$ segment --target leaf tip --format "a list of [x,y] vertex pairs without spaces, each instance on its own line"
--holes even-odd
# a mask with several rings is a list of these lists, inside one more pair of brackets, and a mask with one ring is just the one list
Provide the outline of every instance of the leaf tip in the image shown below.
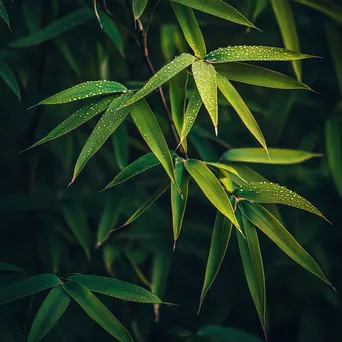
[[218,135],[218,127],[216,124],[214,127],[216,138]]
[[68,185],[69,188],[74,182],[76,178],[76,176],[73,176],[73,177]]
[[199,314],[200,314],[203,302],[203,299],[201,299],[197,313],[197,316],[199,316]]

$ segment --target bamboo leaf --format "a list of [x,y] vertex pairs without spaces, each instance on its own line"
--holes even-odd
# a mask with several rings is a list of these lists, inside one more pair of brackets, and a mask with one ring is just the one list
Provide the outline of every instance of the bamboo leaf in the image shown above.
[[2,287],[0,293],[0,306],[6,303],[20,299],[37,293],[62,284],[59,278],[53,274],[41,274],[39,275],[33,276],[6,286]]
[[212,0],[209,2],[206,0],[172,0],[173,2],[190,7],[195,9],[212,15],[235,23],[249,27],[255,27],[249,20],[233,7],[224,2],[220,0]]
[[320,157],[320,154],[297,150],[282,149],[268,148],[269,157],[262,148],[238,148],[236,149],[232,149],[226,152],[222,155],[221,160],[255,163],[274,164],[293,164],[300,163],[315,157]]
[[243,183],[246,183],[246,180],[241,176],[240,172],[236,170],[235,166],[227,165],[229,164],[219,163],[209,162],[205,162],[205,164],[219,169],[229,171],[230,173],[235,175],[241,179]]
[[4,64],[0,65],[1,68],[0,73],[1,78],[5,81],[8,86],[13,92],[17,97],[20,101],[21,99],[20,88],[16,77],[14,73],[7,63],[2,63]]
[[246,104],[232,84],[224,77],[218,74],[217,77],[217,81],[218,87],[221,92],[227,100],[232,106],[236,111],[243,122],[248,129],[262,146],[267,153],[267,147],[265,139],[261,130],[253,115],[250,111]]
[[121,256],[122,250],[119,245],[117,241],[107,241],[107,242],[103,247],[103,260],[107,273],[111,275],[113,274],[112,269],[113,265],[119,258]]
[[133,4],[132,5],[133,9],[134,19],[137,20],[140,18],[144,11],[148,3],[148,0],[133,0]]
[[214,281],[218,273],[226,253],[230,239],[232,228],[232,223],[227,220],[227,218],[218,211],[217,212],[214,227],[212,235],[210,248],[209,255],[206,267],[204,282],[202,289],[200,300],[200,308],[202,304],[207,293]]
[[196,57],[203,58],[207,55],[205,42],[201,31],[195,16],[192,8],[178,4],[171,0],[171,4],[176,15],[179,24],[183,32],[185,38],[189,45],[193,51]]
[[64,291],[61,286],[57,286],[50,291],[41,305],[33,321],[28,337],[28,342],[37,342],[44,338],[50,331],[61,317],[68,307],[70,302],[70,298]]
[[[291,50],[296,51],[300,51],[300,46],[296,27],[292,11],[290,4],[288,0],[276,1],[278,0],[271,0],[272,7],[280,29],[285,48]],[[293,68],[295,72],[297,78],[300,82],[302,78],[302,66],[301,61],[292,61]]]
[[211,65],[202,60],[198,60],[193,63],[192,68],[193,75],[199,92],[201,96],[203,102],[210,116],[215,128],[216,135],[217,135],[218,117],[218,111],[217,88],[217,80],[215,68]]
[[25,271],[17,266],[4,262],[0,262],[0,271],[11,272],[15,272],[24,273]]
[[128,301],[143,303],[163,303],[158,297],[145,289],[136,285],[126,282],[111,278],[100,276],[93,275],[89,275],[76,274],[67,278],[69,279],[81,283],[85,286],[90,290],[104,295],[113,297]]
[[115,153],[116,160],[121,170],[122,170],[127,167],[128,163],[129,155],[129,138],[127,126],[126,122],[124,120],[118,128],[117,128],[112,137],[113,146]]
[[259,204],[243,202],[244,203],[239,203],[239,207],[246,218],[256,226],[284,251],[287,255],[304,268],[318,277],[330,285],[330,283],[320,268],[310,255],[306,252],[286,229],[271,213],[261,206]]
[[252,21],[254,22],[264,11],[266,8],[268,4],[268,0],[255,0],[255,5],[252,17]]
[[121,342],[133,342],[133,340],[129,333],[126,329],[115,317],[101,301],[85,286],[80,283],[73,281],[63,284],[63,288],[72,299],[84,310],[86,314],[108,332],[108,333]]
[[239,226],[234,213],[232,205],[226,193],[222,187],[218,180],[215,176],[204,163],[198,160],[190,159],[184,161],[184,165],[187,170],[199,186],[203,192],[212,204],[238,228]]
[[303,83],[284,74],[268,69],[257,66],[244,63],[234,62],[220,64],[215,67],[217,72],[230,80],[253,85],[271,88],[282,89],[296,89],[311,90],[310,87]]
[[5,22],[10,30],[11,30],[10,25],[8,14],[6,8],[3,3],[3,1],[0,1],[0,16]]
[[281,48],[264,46],[230,46],[225,48],[220,48],[211,52],[206,56],[206,60],[211,63],[224,63],[228,62],[251,61],[291,61],[312,58],[316,57],[309,55]]
[[175,56],[176,46],[175,42],[175,38],[177,30],[174,24],[164,24],[161,26],[160,35],[160,40],[161,50],[166,61],[173,59]]

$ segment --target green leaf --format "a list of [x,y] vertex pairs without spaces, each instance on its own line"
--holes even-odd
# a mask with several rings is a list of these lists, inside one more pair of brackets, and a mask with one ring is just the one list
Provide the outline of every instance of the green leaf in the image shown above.
[[189,183],[190,178],[188,174],[184,169],[184,165],[181,159],[179,157],[176,161],[175,172],[176,182],[181,190],[182,196],[180,194],[177,188],[171,183],[171,197],[172,219],[173,224],[174,244],[174,249],[175,249],[177,238],[178,240],[181,230],[184,216],[187,203]]
[[217,211],[214,228],[212,235],[210,248],[209,255],[206,267],[204,283],[202,289],[200,300],[200,308],[202,304],[207,293],[209,289],[213,283],[218,273],[226,253],[230,239],[231,234],[232,230],[232,224],[228,221],[224,215]]
[[33,276],[24,280],[19,281],[9,285],[2,287],[0,293],[0,305],[26,297],[59,285],[62,283],[59,278],[53,274],[41,274],[39,275]]
[[239,207],[246,218],[256,226],[286,253],[287,255],[304,268],[318,277],[330,285],[330,283],[318,265],[312,258],[299,244],[280,222],[268,211],[260,205],[255,203],[251,204],[246,202],[240,202]]
[[235,110],[245,125],[248,129],[262,146],[267,153],[267,147],[265,139],[261,130],[253,115],[250,111],[246,104],[232,84],[224,77],[218,74],[217,75],[217,84],[220,91]]
[[28,36],[12,42],[9,46],[13,48],[23,48],[38,45],[43,42],[51,39],[73,28],[83,24],[92,18],[93,18],[93,12],[88,8],[84,8],[67,15],[64,17],[55,21],[49,25],[45,27],[39,31],[35,32]]
[[226,152],[222,155],[221,160],[255,163],[274,164],[293,164],[300,163],[315,157],[320,157],[320,154],[312,153],[304,151],[296,150],[268,148],[269,157],[262,148],[238,148],[236,149],[232,149]]
[[252,17],[252,21],[254,21],[263,13],[267,6],[269,0],[255,0],[255,5]]
[[148,104],[145,100],[141,100],[133,105],[131,111],[131,115],[138,129],[145,141],[148,146],[158,159],[173,182],[175,182],[174,167],[169,149],[166,141],[157,120]]
[[160,35],[161,50],[162,52],[164,57],[167,61],[173,59],[175,56],[175,52],[176,48],[175,41],[176,28],[175,25],[171,24],[164,24],[161,26]]
[[225,48],[220,48],[211,52],[206,56],[206,60],[211,63],[224,63],[228,62],[249,61],[291,61],[312,58],[316,57],[309,55],[281,48],[264,46],[230,46]]
[[2,78],[6,83],[11,90],[12,90],[19,100],[21,100],[20,89],[17,79],[14,73],[7,63],[3,63],[1,66],[0,75]]
[[157,296],[148,291],[143,288],[133,284],[115,279],[106,277],[93,275],[89,275],[76,274],[67,278],[69,279],[81,283],[85,286],[90,290],[104,295],[113,297],[128,301],[143,303],[163,303]]
[[19,267],[16,266],[5,262],[0,262],[0,271],[17,272],[22,273],[20,272],[25,272],[24,270]]
[[131,98],[132,94],[130,93],[126,93],[112,101],[106,111],[100,119],[97,124],[84,146],[77,160],[75,165],[73,177],[71,182],[73,182],[85,166],[86,164],[96,153],[103,145],[107,140],[115,131],[128,115],[130,111],[130,107],[120,108],[125,103]]
[[64,289],[70,297],[75,300],[91,319],[92,319],[105,329],[108,333],[121,342],[133,342],[133,340],[129,333],[126,329],[115,317],[101,301],[85,286],[80,283],[73,281],[63,284]]
[[144,11],[148,3],[148,0],[133,0],[133,4],[132,5],[133,9],[134,19],[137,20],[140,18]]
[[[295,51],[300,51],[300,46],[298,36],[294,19],[291,7],[288,0],[284,0],[280,1],[276,0],[271,0],[272,7],[275,14],[285,47],[287,49]],[[301,61],[293,61],[292,64],[297,78],[300,82],[302,78],[302,66]]]
[[160,162],[155,155],[151,152],[141,157],[130,164],[124,169],[107,185],[105,189],[115,186],[124,182],[133,177],[151,168],[160,164]]
[[122,170],[127,167],[128,163],[129,155],[129,136],[126,122],[125,121],[121,123],[121,124],[116,130],[112,136],[112,140],[113,146],[115,153],[116,160],[119,167]]
[[239,234],[237,234],[239,248],[245,274],[248,285],[250,291],[260,319],[263,329],[266,335],[266,296],[265,277],[262,258],[258,236],[255,226],[250,223],[241,213],[237,212],[236,215],[239,221],[241,227],[247,239],[245,239]]
[[104,263],[107,273],[111,275],[113,274],[112,269],[114,263],[118,260],[121,255],[122,250],[119,245],[117,241],[107,241],[107,242],[103,247],[103,259]]
[[342,24],[342,7],[331,2],[323,0],[293,0],[297,2],[308,6],[319,11],[324,14],[328,16],[335,21],[340,24]]
[[239,225],[236,219],[233,209],[232,205],[226,193],[218,180],[215,176],[204,163],[198,160],[190,159],[184,161],[185,167],[190,174],[193,179],[194,179],[211,203],[239,229]]
[[271,88],[284,89],[297,89],[312,90],[307,85],[288,76],[284,74],[268,69],[257,66],[244,63],[234,62],[229,62],[231,63],[220,64],[215,67],[218,73],[224,76],[230,80],[253,85]]
[[50,97],[40,102],[39,105],[46,105],[61,104],[70,102],[101,95],[114,93],[118,93],[127,91],[126,87],[119,83],[111,81],[89,81],[87,82],[81,83],[73,87],[69,88]]
[[219,163],[209,162],[205,162],[205,164],[219,169],[229,171],[230,173],[235,175],[241,179],[243,183],[246,183],[246,180],[240,175],[239,171],[236,170],[235,166],[227,165],[229,164]]
[[92,245],[92,238],[90,229],[87,222],[87,218],[84,210],[78,205],[69,205],[62,208],[63,215],[69,227],[73,233],[75,237],[82,247],[83,248],[88,259],[90,259],[90,249]]
[[195,9],[212,15],[235,23],[246,26],[255,28],[255,26],[245,17],[238,11],[235,8],[220,0],[210,0],[210,3],[206,0],[172,0],[173,2],[190,7]]
[[79,78],[81,78],[82,71],[80,70],[80,66],[78,63],[77,59],[74,54],[72,50],[70,45],[65,41],[67,40],[59,39],[55,39],[55,44],[60,53],[65,60],[78,77]]
[[163,67],[153,76],[150,79],[145,85],[145,86],[135,93],[131,100],[126,103],[125,106],[130,105],[140,100],[168,81],[190,65],[195,61],[195,57],[187,53],[183,53],[167,64]]
[[240,198],[259,203],[274,203],[287,205],[295,207],[312,213],[326,219],[320,211],[308,201],[296,193],[286,188],[274,183],[268,182],[252,182],[241,186],[233,193]]
[[183,32],[185,38],[189,45],[193,51],[196,57],[203,58],[207,55],[205,42],[201,31],[193,11],[192,8],[186,6],[180,5],[172,1],[171,0],[171,4],[176,15],[179,24]]
[[193,63],[192,68],[193,75],[199,92],[201,96],[203,102],[210,116],[215,128],[215,132],[217,136],[218,116],[218,110],[217,87],[217,80],[215,68],[211,65],[202,60],[198,60]]
[[10,30],[11,30],[10,25],[8,14],[6,9],[3,3],[3,1],[0,1],[0,16],[5,22]]
[[57,286],[50,291],[41,305],[33,321],[32,326],[29,333],[27,341],[30,342],[37,342],[44,338],[50,331],[54,326],[69,306],[70,301],[70,297],[66,294],[61,286]]
[[35,147],[47,142],[58,138],[70,132],[83,124],[88,121],[95,116],[108,108],[109,104],[113,101],[114,97],[108,97],[110,98],[105,98],[98,101],[91,102],[90,104],[85,105],[80,108],[49,133],[42,139],[37,142],[30,147],[31,148]]

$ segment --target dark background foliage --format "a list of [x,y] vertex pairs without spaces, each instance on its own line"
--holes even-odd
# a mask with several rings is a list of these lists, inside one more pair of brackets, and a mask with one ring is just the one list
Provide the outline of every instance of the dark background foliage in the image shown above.
[[[30,275],[53,271],[60,276],[72,272],[109,275],[144,286],[137,272],[137,268],[151,281],[164,280],[166,287],[164,299],[180,306],[161,308],[159,323],[155,323],[152,305],[133,304],[100,297],[132,333],[136,341],[200,341],[195,332],[207,325],[220,325],[238,328],[262,337],[262,330],[246,284],[234,232],[223,266],[205,301],[200,315],[196,316],[215,212],[195,185],[191,184],[189,201],[182,233],[176,251],[172,253],[173,244],[169,193],[164,194],[148,211],[130,226],[112,234],[109,243],[113,258],[104,258],[103,249],[92,249],[90,262],[73,236],[63,215],[63,208],[81,211],[95,236],[103,208],[109,200],[118,203],[123,197],[124,203],[118,226],[133,212],[152,191],[164,172],[160,167],[106,192],[98,193],[120,170],[111,139],[88,164],[76,182],[67,188],[75,161],[97,119],[60,139],[21,154],[19,152],[41,138],[77,108],[77,104],[28,108],[52,94],[86,80],[110,79],[134,86],[149,79],[150,75],[141,52],[134,38],[134,26],[123,1],[106,1],[115,17],[124,41],[125,57],[121,55],[111,40],[100,28],[95,16],[85,23],[41,44],[26,48],[8,48],[8,44],[37,30],[77,9],[92,5],[90,1],[26,0],[6,3],[11,22],[12,34],[4,23],[0,23],[1,58],[13,71],[21,97],[21,101],[4,81],[0,80],[1,116],[0,135],[1,157],[0,179],[1,195],[0,260],[20,266]],[[261,242],[266,274],[270,341],[324,342],[342,340],[342,310],[339,294],[342,290],[341,266],[341,199],[331,176],[326,157],[321,157],[293,166],[252,166],[270,180],[286,186],[307,198],[333,222],[333,226],[314,216],[296,209],[280,208],[285,225],[318,262],[337,289],[337,293],[297,265],[262,235]],[[340,98],[339,88],[324,29],[325,15],[294,2],[293,9],[303,52],[324,57],[303,62],[304,82],[318,92],[283,91],[238,84],[237,87],[256,116],[270,147],[283,147],[325,153],[325,124],[333,115]],[[209,50],[232,44],[283,46],[272,8],[268,7],[257,20],[257,25],[263,32],[252,30],[200,13],[196,13]],[[176,27],[176,20],[168,2],[162,0],[154,13],[148,33],[149,55],[157,70],[182,49],[183,44],[166,35]],[[72,305],[44,341],[112,341],[111,337],[92,321],[76,305]],[[43,298],[39,295],[0,307],[0,340],[7,342],[9,330],[15,341],[22,341]],[[190,155],[214,162],[227,148],[216,142],[207,115],[199,115],[199,122],[191,136]],[[220,138],[233,147],[257,146],[255,142],[230,107],[223,104],[220,108]],[[134,125],[127,121],[129,161],[133,161],[147,150]],[[177,146],[165,118],[160,97],[156,93],[148,98],[172,149]],[[0,284],[5,285],[23,276],[19,274],[0,272]],[[229,1],[245,14],[249,14],[248,1]],[[275,69],[293,75],[290,63],[271,65]],[[142,20],[146,23],[154,4],[152,0]],[[342,123],[340,113],[335,125]]]

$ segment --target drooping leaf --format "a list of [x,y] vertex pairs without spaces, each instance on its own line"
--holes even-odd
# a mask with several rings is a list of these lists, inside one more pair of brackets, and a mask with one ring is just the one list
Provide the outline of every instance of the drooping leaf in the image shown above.
[[61,286],[57,286],[50,291],[41,305],[33,321],[28,337],[27,342],[37,342],[44,338],[54,326],[69,306],[70,301],[70,297],[66,294]]
[[218,180],[215,176],[204,163],[198,160],[190,159],[184,161],[185,167],[195,181],[212,204],[238,228],[239,226],[234,213],[232,205],[226,193],[222,187]]
[[53,274],[40,274],[14,283],[6,286],[2,287],[0,293],[0,305],[26,297],[59,285],[62,283],[59,278]]
[[6,8],[3,3],[3,1],[0,1],[0,17],[4,20],[7,25],[10,30],[10,24],[8,14]]
[[85,7],[67,15],[64,17],[55,21],[49,25],[45,27],[39,31],[35,32],[28,36],[12,42],[9,46],[13,48],[23,48],[37,45],[43,42],[51,39],[73,28],[83,24],[89,20],[93,17],[93,13],[89,8]]
[[105,245],[104,243],[103,250],[103,260],[106,270],[108,274],[112,275],[112,267],[114,263],[118,260],[122,252],[121,246],[116,242],[118,241],[107,241]]
[[175,38],[176,29],[175,25],[171,24],[164,24],[161,26],[160,37],[161,51],[162,51],[164,58],[168,61],[174,58],[175,56],[176,49]]
[[219,271],[221,265],[225,256],[229,242],[232,230],[232,223],[227,220],[227,218],[218,211],[217,211],[214,228],[212,235],[210,248],[209,255],[206,267],[204,282],[202,289],[200,300],[200,306],[201,306],[207,293],[209,289],[213,283]]
[[[289,0],[285,0],[279,1],[275,0],[271,0],[272,7],[275,14],[285,47],[287,49],[295,51],[300,51],[300,46],[296,27],[292,11]],[[298,80],[301,81],[302,77],[302,68],[301,61],[292,61],[293,68]]]
[[320,154],[297,150],[282,149],[270,148],[268,149],[269,157],[262,148],[238,148],[236,149],[232,149],[226,152],[222,155],[221,160],[233,161],[240,162],[259,163],[270,164],[293,164],[300,163],[315,157],[320,157]]
[[80,69],[80,65],[79,65],[76,57],[71,47],[66,40],[60,39],[55,39],[55,44],[60,53],[65,60],[78,77],[79,78],[81,78],[82,73]]
[[326,283],[330,284],[323,272],[317,264],[312,258],[299,244],[280,222],[268,211],[260,205],[255,203],[242,202],[238,204],[244,216],[264,233],[290,257],[301,266],[321,279]]
[[219,64],[215,68],[219,74],[223,75],[230,80],[253,85],[271,88],[284,89],[297,89],[312,90],[307,85],[284,74],[268,69],[257,66],[244,63],[234,62]]
[[93,275],[89,275],[76,274],[67,278],[69,279],[81,283],[85,286],[90,290],[104,295],[113,297],[128,301],[143,303],[163,303],[156,295],[139,286],[130,283],[107,277]]
[[39,101],[39,105],[50,105],[66,103],[96,96],[114,93],[119,93],[127,91],[126,87],[119,83],[111,81],[89,81],[87,82],[81,83],[73,87],[69,88],[54,95],[40,102]]
[[218,176],[218,178],[220,182],[227,191],[232,192],[234,191],[234,186],[231,175],[226,171],[222,169],[220,169],[220,173]]
[[195,16],[192,8],[178,4],[174,1],[170,1],[176,15],[178,22],[189,45],[193,51],[196,57],[203,58],[207,55],[205,42],[201,31]]
[[184,169],[184,165],[181,159],[176,159],[175,173],[176,181],[178,185],[181,190],[182,195],[179,193],[177,188],[171,183],[171,197],[172,219],[173,225],[174,243],[175,245],[180,234],[183,222],[187,201],[190,176]]
[[133,8],[134,19],[137,20],[140,18],[144,11],[148,3],[148,0],[133,0],[132,8]]
[[141,157],[130,164],[117,175],[106,187],[106,189],[115,186],[124,182],[133,177],[151,168],[160,164],[160,162],[156,156],[151,152]]
[[246,181],[236,169],[235,167],[227,164],[222,163],[206,162],[205,163],[205,164],[219,169],[229,171],[230,173],[235,175],[241,179],[244,184]]
[[212,15],[235,23],[249,27],[255,27],[251,22],[238,11],[235,8],[220,0],[210,0],[210,3],[206,0],[171,0],[179,4],[187,6],[195,9]]
[[21,273],[22,272],[26,272],[21,268],[19,267],[9,263],[4,262],[0,262],[0,271],[11,272],[17,272]]
[[234,193],[240,198],[259,203],[274,203],[287,205],[295,207],[312,213],[326,219],[320,211],[308,201],[296,193],[286,188],[274,183],[268,182],[253,182],[240,186]]
[[115,153],[116,160],[121,170],[122,170],[127,167],[128,163],[129,155],[129,138],[127,126],[126,122],[125,121],[121,123],[121,124],[116,130],[113,135],[112,138],[113,145]]
[[253,135],[265,150],[267,153],[267,147],[265,139],[261,130],[253,115],[243,100],[240,95],[231,83],[224,77],[218,74],[217,75],[217,84],[219,89],[224,96],[236,111],[243,122],[248,129]]
[[200,95],[205,106],[210,116],[212,121],[215,128],[216,135],[217,135],[218,117],[218,111],[217,88],[217,80],[215,68],[211,65],[202,60],[198,60],[193,63],[192,68],[193,75]]
[[20,101],[21,99],[20,88],[16,77],[14,73],[7,63],[2,63],[4,64],[0,65],[0,74],[1,78],[5,81],[8,86],[13,92],[17,97]]
[[281,48],[264,46],[230,46],[225,48],[220,48],[211,52],[206,56],[206,60],[212,63],[224,63],[228,62],[251,61],[291,61],[312,58],[316,57],[309,55]]
[[126,103],[125,106],[130,105],[140,100],[169,80],[194,62],[196,58],[188,53],[183,53],[163,67],[153,76],[150,79],[145,85],[145,86],[135,93],[131,100]]
[[127,93],[113,100],[108,107],[106,111],[100,119],[97,124],[84,146],[76,162],[72,181],[72,183],[86,165],[86,164],[96,153],[103,145],[125,119],[130,111],[130,107],[120,108],[125,103],[132,97],[132,93]]
[[269,0],[255,0],[254,3],[254,9],[252,17],[252,20],[253,22],[263,13],[267,6]]
[[85,311],[87,315],[105,329],[108,333],[121,342],[133,342],[133,340],[129,333],[126,329],[115,317],[101,301],[85,286],[75,281],[71,281],[63,284],[63,288],[72,299]]
[[237,236],[240,253],[247,282],[263,328],[266,335],[266,296],[265,277],[262,258],[258,236],[255,226],[248,221],[246,217],[237,211],[236,215],[239,221],[241,227],[246,237],[246,240],[239,233]]

